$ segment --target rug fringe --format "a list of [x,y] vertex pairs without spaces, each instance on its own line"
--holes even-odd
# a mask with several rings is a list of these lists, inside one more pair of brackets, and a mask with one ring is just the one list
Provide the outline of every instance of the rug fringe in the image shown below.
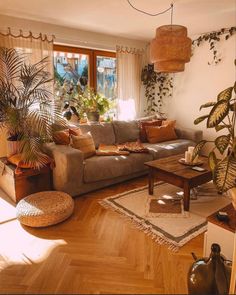
[[[166,237],[162,234],[161,233],[153,232],[152,226],[147,225],[144,221],[137,218],[128,214],[125,212],[120,208],[118,209],[111,204],[106,202],[106,200],[100,200],[99,203],[102,206],[106,209],[109,209],[115,212],[117,212],[121,214],[122,218],[130,222],[132,226],[144,232],[147,236],[151,236],[151,239],[161,245],[165,245],[168,246],[168,249],[174,252],[178,252],[180,247],[180,245],[174,244],[174,242]],[[191,240],[192,237],[188,239]],[[187,242],[183,243],[184,244]]]

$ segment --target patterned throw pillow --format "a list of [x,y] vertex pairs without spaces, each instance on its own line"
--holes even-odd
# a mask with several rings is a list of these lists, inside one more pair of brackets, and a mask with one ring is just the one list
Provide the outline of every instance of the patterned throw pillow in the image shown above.
[[140,138],[141,142],[147,142],[148,140],[147,141],[147,136],[145,127],[148,126],[161,126],[162,124],[162,120],[154,120],[152,121],[141,121],[139,122],[140,134]]
[[166,141],[173,140],[177,139],[177,134],[176,136],[175,130],[173,125],[167,125],[165,126],[156,127],[150,126],[146,127],[147,136],[149,144],[150,143],[157,143]]
[[95,145],[92,137],[90,131],[89,133],[78,135],[80,136],[71,135],[72,141],[71,146],[76,149],[78,149],[83,152],[84,156],[85,159],[91,157],[96,154]]

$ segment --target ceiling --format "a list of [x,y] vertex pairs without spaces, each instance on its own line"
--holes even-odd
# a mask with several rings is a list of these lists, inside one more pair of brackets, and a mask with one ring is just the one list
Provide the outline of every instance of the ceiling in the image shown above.
[[[155,28],[161,25],[170,23],[170,12],[155,17],[151,17],[140,13],[131,8],[126,0],[29,0],[0,0],[0,14],[28,19],[90,31],[147,41],[154,37],[155,32]],[[151,13],[156,13],[164,10],[169,7],[171,2],[174,2],[174,6],[173,23],[184,25],[188,28],[189,36],[222,28],[236,25],[236,0],[177,0],[173,1],[169,0],[129,0],[136,7]]]

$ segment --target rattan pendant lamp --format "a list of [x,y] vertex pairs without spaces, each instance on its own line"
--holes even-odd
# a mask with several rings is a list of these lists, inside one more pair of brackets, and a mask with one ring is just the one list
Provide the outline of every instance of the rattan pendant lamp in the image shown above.
[[171,24],[161,26],[156,29],[156,34],[155,38],[151,41],[150,48],[150,60],[154,65],[154,69],[156,72],[171,73],[182,72],[185,68],[185,63],[190,62],[191,50],[191,46],[192,40],[187,37],[187,28],[181,25],[172,25],[173,15],[173,2],[170,7],[163,11],[155,14],[151,14],[136,8],[131,4],[130,0],[127,0],[131,7],[138,11],[151,16],[155,16],[171,11]]

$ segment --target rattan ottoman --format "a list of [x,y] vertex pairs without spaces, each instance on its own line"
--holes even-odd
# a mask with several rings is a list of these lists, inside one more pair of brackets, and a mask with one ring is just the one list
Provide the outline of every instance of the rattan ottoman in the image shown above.
[[23,224],[32,227],[43,227],[56,224],[68,218],[73,212],[74,206],[74,202],[71,196],[63,192],[57,191],[45,191],[43,192],[35,193],[28,196],[21,200],[17,205],[16,210],[16,214],[19,221]]

